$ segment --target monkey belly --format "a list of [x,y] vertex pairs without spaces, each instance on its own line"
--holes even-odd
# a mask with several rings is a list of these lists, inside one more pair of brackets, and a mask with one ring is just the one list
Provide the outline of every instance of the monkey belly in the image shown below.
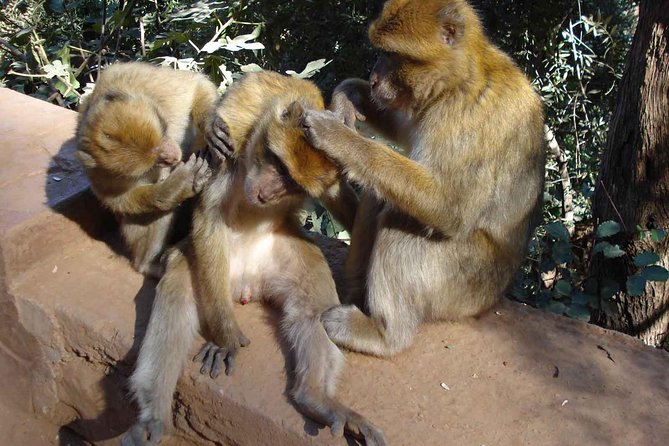
[[267,278],[271,276],[272,269],[271,260],[276,241],[273,232],[263,233],[261,231],[242,234],[232,234],[230,246],[230,262],[229,271],[232,299],[245,305],[253,299],[257,300],[262,298],[263,291]]

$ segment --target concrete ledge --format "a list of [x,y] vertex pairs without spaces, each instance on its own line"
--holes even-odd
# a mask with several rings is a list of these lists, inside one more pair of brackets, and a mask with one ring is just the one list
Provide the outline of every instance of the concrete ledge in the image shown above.
[[[111,220],[86,191],[87,183],[72,156],[76,114],[5,89],[0,91],[0,306],[0,413],[21,413],[22,425],[7,419],[0,423],[0,434],[21,444],[54,444],[59,427],[67,425],[91,442],[114,445],[136,417],[125,395],[125,387],[150,310],[155,284],[132,271],[107,223]],[[669,354],[646,347],[634,338],[504,301],[492,312],[479,319],[457,324],[436,324],[423,327],[413,347],[389,361],[350,353],[338,396],[383,429],[392,445],[476,445],[561,444],[664,445],[669,435],[666,415],[669,411]],[[275,445],[346,444],[301,416],[287,400],[285,358],[277,337],[275,315],[257,304],[237,308],[240,325],[253,343],[240,354],[234,375],[214,381],[199,375],[192,364],[179,382],[175,403],[176,434],[165,445]],[[25,420],[35,420],[27,430]]]

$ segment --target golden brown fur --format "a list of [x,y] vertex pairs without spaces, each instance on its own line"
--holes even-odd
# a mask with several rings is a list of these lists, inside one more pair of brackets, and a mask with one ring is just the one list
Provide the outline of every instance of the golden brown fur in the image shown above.
[[[348,299],[368,311],[368,316],[352,305],[338,306],[325,313],[322,320],[329,335],[338,345],[376,355],[391,355],[408,346],[422,321],[456,319],[477,315],[491,307],[504,292],[520,264],[540,206],[544,177],[543,117],[541,101],[517,66],[488,41],[472,8],[462,0],[393,0],[386,2],[380,16],[368,29],[372,44],[383,52],[368,81],[357,79],[346,80],[333,92],[332,112],[307,111],[302,123],[309,141],[341,165],[349,178],[360,183],[366,193],[357,212],[347,266]],[[357,119],[364,119],[405,146],[408,156],[403,156],[380,143],[362,137],[343,123],[350,125]]]
[[[302,231],[297,216],[306,195],[288,174],[287,163],[304,153],[314,161],[314,166],[300,166],[305,171],[335,170],[334,165],[320,162],[325,157],[309,147],[299,129],[299,120],[305,108],[323,109],[320,93],[311,83],[266,72],[246,76],[227,93],[218,109],[220,119],[214,122],[209,140],[225,141],[227,132],[231,138],[226,147],[213,147],[221,155],[222,164],[203,192],[194,214],[192,234],[179,249],[169,254],[167,271],[159,285],[159,291],[131,385],[141,410],[139,423],[125,436],[124,445],[142,445],[159,438],[169,421],[170,401],[195,331],[199,327],[210,341],[196,358],[203,361],[202,372],[217,377],[224,362],[229,374],[237,350],[249,342],[239,328],[233,313],[233,300],[246,303],[251,300],[266,301],[282,311],[281,331],[291,348],[295,364],[290,396],[304,414],[330,426],[333,433],[340,434],[344,431],[366,439],[368,445],[385,445],[384,435],[363,417],[340,403],[335,397],[337,379],[343,366],[344,355],[329,339],[320,321],[323,312],[339,302],[333,277],[322,252]],[[161,345],[171,345],[168,353]],[[199,313],[199,322],[192,317]]]
[[[278,128],[271,122],[266,135],[268,140],[275,142],[275,155],[279,157],[292,179],[312,197],[320,199],[336,218],[347,230],[351,230],[355,216],[358,198],[347,182],[342,180],[337,166],[320,152],[315,150],[304,141],[301,129],[292,129]],[[267,104],[267,99],[279,92],[287,99],[291,98],[300,102],[313,109],[322,110],[324,106],[320,91],[314,84],[300,79],[284,76],[273,72],[249,73],[226,92],[226,101],[231,104],[244,104],[243,110],[238,106],[231,107],[230,112],[221,106],[210,133],[227,134],[237,143],[236,148],[243,147],[254,129],[257,117],[262,115],[262,110]],[[222,146],[221,142],[213,140],[211,146]],[[227,156],[236,157],[228,150]]]
[[218,97],[215,86],[205,77],[195,73],[162,68],[138,62],[113,65],[102,72],[90,97],[80,109],[77,137],[79,145],[78,155],[85,167],[94,193],[119,219],[124,240],[129,249],[133,265],[138,271],[154,276],[160,276],[158,260],[173,234],[176,207],[199,191],[210,176],[207,162],[192,155],[205,147],[204,129]]

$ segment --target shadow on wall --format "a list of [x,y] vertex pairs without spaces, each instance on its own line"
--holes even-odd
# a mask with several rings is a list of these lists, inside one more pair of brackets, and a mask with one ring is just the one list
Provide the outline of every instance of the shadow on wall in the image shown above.
[[[145,278],[134,299],[135,311],[134,338],[132,347],[122,359],[115,361],[111,357],[103,378],[98,384],[104,395],[104,411],[94,419],[77,419],[62,427],[59,436],[60,445],[83,445],[88,444],[86,440],[94,442],[110,439],[121,435],[135,422],[136,414],[127,392],[127,380],[132,371],[150,314],[155,293],[156,281]],[[75,155],[76,141],[74,136],[62,145],[57,155],[52,158],[46,175],[45,190],[48,204],[52,209],[75,223],[91,238],[106,242],[116,255],[128,256],[116,229],[118,225],[112,213],[103,208],[91,191],[84,170]],[[80,439],[70,431],[80,434],[87,440]],[[84,361],[82,357],[73,359]]]

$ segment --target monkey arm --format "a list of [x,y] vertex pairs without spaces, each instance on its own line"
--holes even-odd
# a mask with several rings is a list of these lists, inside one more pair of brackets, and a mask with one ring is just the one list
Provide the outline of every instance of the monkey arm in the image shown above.
[[208,81],[201,81],[197,87],[194,94],[192,105],[191,115],[194,123],[201,132],[205,134],[207,124],[215,113],[216,105],[218,104],[219,98],[218,94],[214,86]]
[[157,212],[166,212],[174,210],[180,203],[200,192],[211,176],[211,171],[205,158],[198,157],[193,154],[186,163],[179,164],[163,182],[137,185],[117,194],[103,193],[96,187],[96,193],[101,196],[104,203],[114,212],[134,215]]
[[401,144],[406,144],[406,130],[403,121],[395,111],[381,108],[372,100],[369,82],[362,79],[352,78],[343,81],[335,88],[329,109],[339,117],[349,127],[354,128],[356,120],[363,121],[383,136]]
[[197,301],[201,319],[204,323],[205,332],[220,352],[213,359],[213,367],[210,362],[212,376],[217,375],[221,361],[225,359],[227,364],[226,375],[231,372],[233,358],[239,347],[247,346],[250,342],[239,329],[233,310],[232,298],[229,283],[229,260],[227,227],[220,217],[210,213],[219,210],[203,209],[201,202],[194,214],[192,235],[193,281],[196,291]]
[[365,138],[343,124],[330,112],[307,111],[303,119],[305,134],[313,146],[321,150],[342,165],[348,176],[362,185],[364,189],[373,190],[380,197],[387,200],[404,213],[411,216],[427,226],[437,229],[445,236],[451,236],[459,230],[461,223],[457,209],[461,203],[451,197],[444,194],[443,189],[433,174],[420,164],[403,156],[381,143]]

